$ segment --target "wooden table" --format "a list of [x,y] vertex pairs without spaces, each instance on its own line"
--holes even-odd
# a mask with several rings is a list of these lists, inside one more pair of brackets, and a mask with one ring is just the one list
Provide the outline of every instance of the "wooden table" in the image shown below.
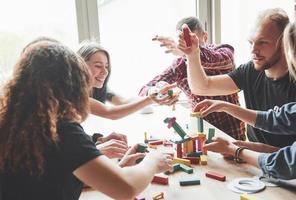
[[[208,152],[208,165],[191,165],[195,168],[193,174],[187,174],[184,172],[177,172],[169,176],[169,185],[165,186],[154,184],[150,184],[141,195],[150,200],[154,196],[161,192],[164,192],[165,199],[172,200],[189,200],[193,199],[208,200],[231,200],[240,199],[240,194],[235,193],[227,188],[227,184],[234,179],[242,177],[249,177],[260,176],[261,170],[248,164],[237,164],[232,161],[227,161],[219,154]],[[177,136],[172,129],[168,129],[166,124],[162,121],[167,117],[176,117],[178,122],[188,134],[193,134],[196,130],[196,120],[190,117],[190,111],[182,106],[176,105],[176,111],[172,111],[171,107],[161,106],[153,106],[154,111],[153,114],[144,114],[136,113],[122,119],[114,121],[108,120],[94,116],[90,116],[83,125],[87,133],[91,134],[95,132],[100,132],[106,134],[114,131],[126,134],[128,136],[129,144],[143,142],[144,138],[144,132],[159,138],[164,138],[168,139]],[[296,192],[291,191],[278,187],[266,187],[266,189],[253,195],[259,200],[277,200],[281,199],[290,200],[295,200],[296,196]],[[111,198],[91,189],[85,189],[81,195],[80,200],[102,200]],[[181,187],[179,184],[179,179],[185,177],[195,177],[201,180],[201,185]],[[217,172],[226,176],[226,182],[222,182],[205,177],[205,172],[209,170]],[[230,137],[217,128],[215,134],[225,137]],[[204,130],[206,134],[209,127],[214,127],[205,121]]]

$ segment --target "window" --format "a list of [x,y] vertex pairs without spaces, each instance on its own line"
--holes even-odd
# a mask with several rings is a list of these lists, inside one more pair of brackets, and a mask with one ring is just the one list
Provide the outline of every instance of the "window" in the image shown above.
[[155,76],[161,72],[170,65],[174,57],[164,53],[164,49],[160,48],[158,43],[151,40],[155,35],[176,36],[175,26],[180,19],[189,16],[195,16],[196,8],[194,0],[183,1],[177,0],[126,0],[122,1],[118,0],[109,1],[98,1],[98,7],[100,31],[100,41],[105,48],[109,51],[111,57],[112,67],[112,74],[110,78],[110,85],[114,91],[118,92],[126,96],[133,96],[137,95],[141,87]]
[[0,11],[0,18],[1,22],[0,31],[0,86],[11,75],[12,69],[23,47],[28,43],[37,37],[42,36],[46,36],[54,38],[62,42],[71,47],[77,46],[78,40],[75,1],[71,0],[52,0],[48,1],[30,0],[23,1],[11,0],[1,4]]
[[292,21],[294,17],[294,0],[284,0],[286,1],[278,0],[250,0],[246,1],[228,0],[222,0],[221,3],[221,39],[222,43],[228,43],[234,46],[236,58],[236,62],[238,65],[250,61],[251,57],[249,48],[250,46],[247,40],[251,29],[259,12],[266,9],[271,8],[275,8],[279,7],[285,10],[288,14]]

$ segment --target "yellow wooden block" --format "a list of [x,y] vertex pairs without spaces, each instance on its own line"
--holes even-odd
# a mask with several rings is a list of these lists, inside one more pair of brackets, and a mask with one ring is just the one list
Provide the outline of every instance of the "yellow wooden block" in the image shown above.
[[193,112],[189,115],[192,117],[201,117],[201,113],[199,112]]
[[240,196],[240,200],[256,200],[258,199],[253,196],[248,194],[243,194]]
[[187,141],[186,140],[187,146],[187,153],[193,152],[193,141],[191,140]]
[[157,145],[148,144],[148,147],[153,149],[157,149]]
[[203,165],[207,165],[207,156],[205,155],[201,155],[200,158],[200,164]]
[[178,158],[174,158],[172,162],[174,164],[178,163],[183,164],[187,166],[191,167],[191,163],[190,160]]

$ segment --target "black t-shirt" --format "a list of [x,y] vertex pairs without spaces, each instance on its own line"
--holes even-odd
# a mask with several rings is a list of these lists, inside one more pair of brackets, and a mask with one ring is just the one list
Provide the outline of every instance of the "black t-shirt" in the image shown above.
[[[288,74],[278,80],[273,80],[267,77],[264,71],[257,71],[254,67],[253,62],[249,62],[240,66],[232,72],[229,73],[229,75],[233,80],[239,89],[243,90],[245,99],[246,107],[252,109],[265,111],[269,109],[273,109],[277,106],[282,106],[282,105],[296,100],[296,85],[291,79]],[[258,129],[248,126],[247,131],[248,137],[250,141],[262,142],[263,143],[268,144],[279,147],[290,146],[296,139],[296,135],[284,135],[268,133]]]
[[71,122],[67,120],[63,120],[58,123],[59,140],[58,145],[53,145],[47,148],[45,159],[45,173],[39,177],[31,176],[24,172],[20,172],[17,174],[3,174],[3,192],[3,200],[78,200],[82,190],[83,183],[75,177],[72,172],[80,166],[89,161],[101,155],[101,153],[96,148],[90,137],[84,132],[82,127],[79,124]]

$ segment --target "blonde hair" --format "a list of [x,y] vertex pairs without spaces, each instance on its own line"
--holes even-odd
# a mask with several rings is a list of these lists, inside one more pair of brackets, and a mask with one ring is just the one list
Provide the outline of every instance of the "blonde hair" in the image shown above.
[[283,43],[286,60],[288,65],[288,69],[291,77],[295,80],[296,80],[296,70],[295,68],[296,64],[296,60],[295,55],[296,57],[296,26],[295,22],[288,24],[285,30],[284,29]]
[[282,33],[289,22],[289,18],[287,14],[283,9],[279,8],[273,8],[271,9],[267,9],[261,12],[258,16],[256,22],[256,27],[257,27],[269,21],[274,22],[278,28],[281,33]]

